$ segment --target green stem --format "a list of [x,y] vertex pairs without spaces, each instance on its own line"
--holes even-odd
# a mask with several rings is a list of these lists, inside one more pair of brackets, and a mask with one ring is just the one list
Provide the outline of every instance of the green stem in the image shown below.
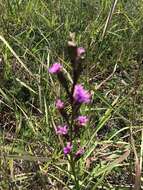
[[78,181],[75,169],[75,163],[73,159],[73,155],[71,155],[70,160],[70,164],[73,176],[74,176],[74,180],[76,188],[76,190],[80,190],[79,181]]

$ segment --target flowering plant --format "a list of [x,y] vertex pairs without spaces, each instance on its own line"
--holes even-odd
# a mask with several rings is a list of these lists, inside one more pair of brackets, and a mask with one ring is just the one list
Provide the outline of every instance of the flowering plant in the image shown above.
[[72,66],[72,78],[73,82],[71,86],[69,86],[69,84],[63,72],[63,66],[59,63],[54,63],[49,69],[49,73],[57,75],[57,77],[62,86],[65,90],[67,94],[67,100],[69,104],[71,108],[71,113],[69,114],[66,110],[66,104],[67,102],[65,102],[59,98],[56,100],[55,105],[56,108],[60,113],[64,120],[66,124],[61,124],[56,127],[56,134],[60,136],[61,136],[63,147],[63,152],[64,156],[66,156],[71,166],[71,170],[73,174],[75,182],[76,189],[79,189],[79,181],[76,174],[76,162],[81,158],[84,153],[84,147],[79,144],[78,141],[78,135],[76,134],[80,134],[80,132],[81,128],[85,127],[89,120],[88,116],[82,115],[80,113],[80,108],[83,104],[87,104],[91,102],[91,93],[86,90],[83,85],[78,83],[80,75],[83,70],[83,63],[85,51],[86,50],[82,47],[78,47],[75,43],[70,41],[68,44],[68,50],[70,59]]

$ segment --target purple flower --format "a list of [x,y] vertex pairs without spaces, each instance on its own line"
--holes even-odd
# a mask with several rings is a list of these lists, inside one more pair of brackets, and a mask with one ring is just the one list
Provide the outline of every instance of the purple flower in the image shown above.
[[78,47],[77,50],[77,56],[80,57],[83,55],[84,55],[85,51],[86,50],[82,47]]
[[58,99],[57,99],[55,104],[57,109],[60,110],[62,110],[64,107],[64,102],[62,100]]
[[56,130],[56,134],[65,135],[68,133],[68,129],[66,125],[65,124],[62,128],[62,126],[58,126]]
[[78,116],[78,118],[76,120],[78,125],[81,126],[85,126],[89,120],[87,116]]
[[80,148],[75,154],[75,157],[78,158],[82,155],[84,154],[84,148]]
[[72,145],[71,142],[67,142],[67,146],[63,148],[63,151],[65,155],[69,154],[70,153],[72,149]]
[[82,85],[78,84],[76,86],[75,84],[74,90],[73,97],[76,102],[81,103],[89,103],[91,99],[91,95],[88,91],[84,89]]
[[59,63],[54,63],[48,70],[49,72],[53,74],[57,74],[57,73],[61,72],[62,68],[62,65]]

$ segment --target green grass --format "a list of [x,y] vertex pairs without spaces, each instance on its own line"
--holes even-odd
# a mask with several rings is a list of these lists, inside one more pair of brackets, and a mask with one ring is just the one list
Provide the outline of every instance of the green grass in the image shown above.
[[86,68],[82,75],[80,82],[85,84],[86,88],[91,90],[93,94],[93,101],[92,105],[82,107],[81,113],[91,116],[90,123],[87,127],[80,140],[86,147],[86,151],[84,155],[78,162],[78,172],[80,189],[106,189],[119,190],[130,189],[130,186],[137,190],[143,185],[143,178],[138,177],[135,166],[139,166],[139,171],[142,167],[143,135],[143,87],[142,83],[143,79],[143,67],[142,63],[143,55],[143,39],[142,35],[143,15],[143,7],[142,0],[118,1],[110,21],[107,26],[105,34],[103,33],[107,19],[114,1],[108,0],[61,0],[31,0],[27,1],[15,0],[0,0],[0,57],[2,60],[0,63],[0,178],[0,189],[22,189],[74,189],[73,177],[70,172],[70,168],[67,161],[64,157],[57,137],[54,131],[54,126],[62,121],[54,106],[56,97],[65,95],[55,77],[51,76],[47,71],[48,67],[55,61],[60,61],[64,66],[67,72],[68,78],[70,81],[71,67],[67,53],[67,43],[70,32],[75,32],[77,42],[79,46],[85,47],[87,53],[85,62]]

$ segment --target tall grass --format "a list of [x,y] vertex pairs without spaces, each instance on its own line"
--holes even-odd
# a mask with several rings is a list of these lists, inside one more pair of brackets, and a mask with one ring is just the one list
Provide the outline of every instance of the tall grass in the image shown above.
[[[142,127],[143,123],[143,113],[142,109],[143,103],[143,85],[142,54],[143,46],[142,31],[143,9],[142,0],[119,1],[103,0],[71,0],[47,0],[32,0],[28,1],[12,0],[1,0],[0,4],[0,120],[0,189],[74,189],[73,178],[70,172],[68,164],[58,144],[58,139],[54,132],[54,124],[63,120],[59,117],[55,108],[54,101],[56,96],[64,96],[62,89],[58,82],[46,71],[53,62],[58,61],[64,65],[69,81],[71,78],[71,68],[67,54],[67,43],[70,32],[75,33],[76,42],[85,48],[87,53],[85,62],[86,68],[82,75],[80,82],[86,84],[86,89],[92,89],[93,99],[92,107],[83,107],[81,110],[82,114],[90,115],[90,123],[80,140],[86,146],[87,150],[84,155],[79,161],[79,183],[81,189],[134,189],[138,190],[142,188],[143,184],[142,171],[143,131]],[[117,4],[112,12],[113,4]],[[110,22],[107,21],[110,15]]]

